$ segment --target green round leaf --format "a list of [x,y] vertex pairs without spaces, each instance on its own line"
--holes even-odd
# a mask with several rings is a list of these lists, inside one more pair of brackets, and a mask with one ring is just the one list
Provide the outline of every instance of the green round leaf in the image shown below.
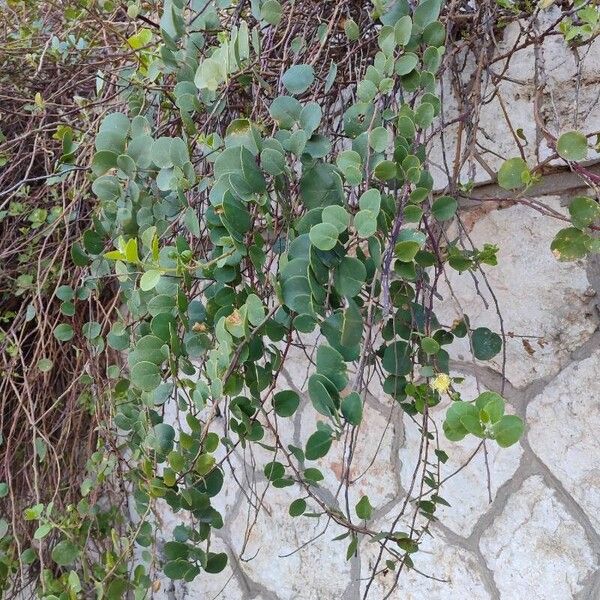
[[213,553],[209,552],[205,568],[205,572],[214,574],[219,573],[224,570],[226,566],[228,561],[228,557],[226,553]]
[[404,229],[399,233],[398,240],[399,240],[394,249],[394,254],[397,259],[402,262],[412,262],[425,240],[422,233],[409,229]]
[[324,207],[322,214],[322,219],[323,223],[328,223],[334,226],[339,234],[340,234],[346,230],[350,222],[350,216],[344,208],[336,205]]
[[276,176],[285,172],[286,167],[285,156],[281,152],[271,148],[266,148],[261,153],[261,166],[269,175]]
[[289,512],[290,516],[294,517],[302,515],[306,511],[307,504],[305,500],[300,498],[295,500],[290,504],[289,508]]
[[277,415],[281,417],[291,417],[296,411],[300,402],[300,398],[297,392],[290,390],[284,390],[286,391],[281,391],[275,394],[272,401],[274,410]]
[[583,134],[577,131],[571,131],[561,135],[558,139],[556,148],[559,155],[564,159],[570,161],[579,161],[583,160],[587,157],[588,151],[587,139]]
[[352,392],[342,400],[341,409],[343,415],[347,422],[354,426],[360,425],[363,413],[363,404],[360,395],[356,392]]
[[306,314],[301,314],[294,317],[293,323],[293,327],[302,333],[310,333],[314,330],[317,325],[317,321],[314,316]]
[[160,137],[152,143],[151,152],[151,158],[155,165],[160,168],[169,168],[173,166],[173,161],[171,157],[171,150],[172,138],[168,137]]
[[306,469],[303,473],[305,480],[313,482],[323,481],[324,477],[320,470],[312,467]]
[[133,350],[129,352],[128,361],[131,366],[140,361],[147,361],[159,365],[167,359],[168,355],[167,348],[161,338],[155,335],[146,335],[138,340]]
[[471,342],[472,343],[474,356],[479,360],[489,360],[495,356],[501,351],[502,345],[502,339],[499,335],[484,327],[481,327],[474,330],[472,335]]
[[365,238],[371,237],[377,230],[377,221],[376,214],[370,210],[360,210],[355,216],[354,221],[354,225],[360,237]]
[[308,387],[308,391],[311,402],[314,408],[322,415],[329,417],[335,412],[336,408],[332,395],[337,392],[332,382],[322,375],[314,374],[309,378]]
[[420,207],[411,204],[406,206],[404,210],[404,222],[409,223],[418,223],[421,219],[423,215],[423,211]]
[[374,99],[378,92],[377,86],[370,80],[366,79],[358,83],[357,90],[357,96],[362,102],[369,103]]
[[561,261],[570,261],[582,258],[590,251],[592,241],[591,237],[579,229],[572,227],[568,227],[560,230],[556,235],[550,246],[553,253],[556,258]]
[[396,63],[396,74],[402,76],[406,75],[415,69],[419,62],[418,57],[416,54],[409,52],[400,57]]
[[325,344],[318,347],[316,360],[317,366],[317,373],[326,377],[327,381],[324,382],[327,388],[329,383],[333,383],[336,389],[332,393],[337,396],[337,392],[345,388],[348,382],[345,363],[342,354],[332,347]]
[[452,441],[457,441],[461,440],[467,435],[468,431],[464,423],[479,419],[479,414],[477,408],[471,404],[463,401],[455,401],[450,406],[446,414],[446,418],[443,424],[443,429],[447,438]]
[[524,186],[523,174],[528,172],[528,167],[526,162],[521,158],[513,158],[504,162],[498,173],[498,185],[504,189],[511,190],[519,188]]
[[83,244],[85,249],[88,253],[93,255],[97,255],[101,254],[104,248],[104,244],[102,238],[96,231],[92,230],[86,230],[83,235]]
[[475,401],[477,407],[480,411],[481,420],[485,422],[496,423],[503,417],[505,408],[505,403],[503,398],[498,393],[487,391],[478,396]]
[[51,370],[53,366],[53,361],[47,358],[43,358],[38,361],[37,366],[38,370],[42,372],[47,372]]
[[54,562],[61,566],[71,565],[75,561],[79,554],[79,549],[71,542],[67,540],[63,540],[56,545],[51,552],[51,556]]
[[247,316],[248,320],[252,325],[257,326],[262,323],[265,317],[265,310],[262,302],[259,297],[254,294],[250,294],[246,300]]
[[383,127],[375,127],[370,133],[369,139],[369,143],[372,149],[376,152],[383,152],[387,149],[388,143],[389,133],[387,129]]
[[383,368],[390,373],[400,376],[406,375],[411,372],[412,364],[410,357],[410,350],[407,343],[403,341],[397,341],[386,348],[383,358],[382,363]]
[[413,16],[415,29],[420,32],[424,30],[427,26],[438,18],[442,4],[441,0],[423,0],[418,5],[414,11]]
[[329,223],[320,223],[312,227],[309,233],[310,242],[317,248],[321,250],[326,251],[333,249],[337,243],[338,237],[338,231],[336,227]]
[[[120,197],[121,193],[121,189],[118,178],[107,175],[103,175],[94,181],[92,185],[92,190],[99,199],[106,202],[110,202],[117,201]],[[84,245],[88,250],[85,234],[84,235]],[[100,254],[102,250],[101,248],[100,251],[90,253]]]
[[433,121],[434,117],[434,108],[432,104],[425,102],[419,106],[415,112],[415,123],[420,127],[424,129],[430,126]]
[[74,331],[71,325],[62,323],[64,324],[60,324],[55,328],[53,333],[57,340],[64,342],[72,339],[74,335]]
[[579,228],[584,228],[590,225],[600,218],[600,206],[597,201],[587,197],[575,197],[569,206],[569,211],[573,225]]
[[355,508],[357,517],[364,520],[368,520],[372,517],[373,508],[370,503],[368,496],[362,496],[358,503],[356,504]]
[[55,294],[57,298],[63,301],[69,301],[73,299],[75,295],[74,291],[71,287],[67,285],[63,285],[58,288],[57,289]]
[[317,102],[310,102],[303,107],[301,111],[299,121],[300,126],[304,131],[309,138],[318,127],[322,117],[322,113],[321,108]]
[[156,270],[149,270],[142,275],[140,279],[140,289],[143,291],[148,291],[153,289],[158,283],[160,281],[161,275],[160,271]]
[[396,177],[397,172],[396,169],[396,165],[393,161],[385,160],[378,163],[375,167],[374,172],[374,176],[381,181],[387,181]]
[[[415,136],[416,132],[415,126],[413,118],[405,115],[401,115],[398,119],[398,131],[402,136],[408,140],[413,140]],[[401,149],[405,155],[406,151],[402,147]]]
[[282,16],[282,8],[280,3],[276,0],[266,0],[261,7],[261,18],[271,25],[278,25],[281,20]]
[[114,112],[105,116],[101,124],[100,129],[101,132],[112,132],[117,133],[125,137],[127,136],[130,126],[130,122],[128,118],[124,113]]
[[399,19],[396,23],[394,27],[395,40],[398,45],[403,46],[407,45],[410,40],[412,31],[412,20],[409,15],[405,15]]
[[446,35],[446,30],[443,24],[438,21],[429,24],[424,30],[422,36],[425,43],[429,46],[439,47],[443,45],[445,41]]
[[434,339],[430,337],[425,337],[421,339],[421,348],[426,354],[433,355],[438,353],[440,349],[439,343]]
[[200,571],[200,569],[186,559],[167,560],[163,568],[164,574],[169,578],[175,580],[183,579],[190,581],[196,577]]
[[359,39],[360,35],[360,31],[359,27],[356,22],[352,19],[346,19],[344,26],[344,31],[347,37],[351,41],[355,41]]
[[164,423],[158,423],[152,428],[147,441],[151,448],[163,455],[167,455],[173,448],[175,436],[175,430],[171,425]]
[[493,429],[494,438],[499,445],[504,448],[516,444],[523,434],[524,430],[524,424],[521,418],[515,415],[505,415],[500,420],[500,421],[494,424]]
[[117,154],[108,150],[103,150],[96,153],[92,159],[91,168],[92,172],[97,176],[103,175],[111,169],[117,167]]
[[335,271],[334,280],[334,285],[336,290],[339,294],[348,298],[352,298],[360,292],[365,281],[367,273],[364,264],[357,258],[345,256],[342,260]]
[[312,65],[302,64],[291,66],[283,75],[281,81],[289,93],[296,95],[301,94],[307,90],[314,81],[314,71]]
[[432,47],[428,47],[423,55],[423,68],[430,73],[436,73],[440,66],[443,54],[440,49]]
[[162,380],[159,366],[153,362],[145,361],[140,361],[133,365],[130,374],[130,378],[133,385],[143,391],[151,391],[159,386]]
[[331,447],[332,441],[331,433],[328,431],[318,430],[309,437],[306,444],[305,456],[307,460],[316,460],[326,455]]
[[280,96],[275,98],[269,109],[270,114],[273,119],[279,126],[285,129],[291,129],[295,123],[299,120],[302,109],[302,105],[298,100],[290,96]]
[[378,38],[378,42],[379,46],[382,50],[386,56],[392,56],[394,50],[396,45],[394,29],[390,26],[387,25],[379,30]]
[[284,465],[277,461],[273,461],[265,466],[263,471],[265,475],[269,481],[272,481],[283,478],[285,474],[285,470]]
[[91,340],[99,336],[101,332],[101,324],[95,321],[91,321],[85,323],[82,327],[82,332],[85,337]]
[[373,212],[375,216],[379,214],[381,202],[381,195],[378,189],[372,188],[362,194],[359,200],[359,206],[361,210],[368,210]]
[[458,205],[457,201],[452,196],[443,196],[435,200],[432,206],[432,214],[437,221],[444,221],[452,219],[456,212]]

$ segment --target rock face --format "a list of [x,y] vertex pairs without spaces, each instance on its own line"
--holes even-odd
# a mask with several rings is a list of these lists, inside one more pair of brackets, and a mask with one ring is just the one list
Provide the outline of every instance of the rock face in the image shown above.
[[[485,389],[500,390],[500,374],[505,369],[508,410],[524,417],[528,428],[521,443],[504,451],[491,442],[474,455],[476,440],[450,443],[440,435],[440,445],[450,456],[440,476],[456,473],[443,487],[442,496],[452,505],[439,510],[439,520],[414,556],[416,570],[402,574],[399,587],[389,597],[395,600],[598,600],[600,596],[600,466],[600,338],[597,333],[596,283],[589,262],[560,263],[550,254],[550,240],[563,224],[523,204],[484,202],[462,214],[462,240],[480,247],[485,241],[499,246],[499,266],[485,268],[485,279],[451,271],[436,310],[445,325],[467,312],[473,325],[499,330],[501,318],[506,335],[506,365],[499,360],[483,365],[472,361],[465,340],[456,340],[450,348],[455,370],[465,373],[464,396],[469,400]],[[268,489],[262,469],[270,454],[258,448],[232,457],[236,479],[216,500],[227,525],[216,534],[215,547],[229,552],[229,567],[218,576],[203,575],[188,585],[165,582],[155,597],[171,600],[358,600],[362,598],[378,551],[374,544],[360,543],[357,556],[345,561],[346,541],[331,541],[342,531],[322,517],[289,517],[288,505],[301,494],[296,488]],[[364,420],[357,434],[359,451],[351,463],[349,501],[352,507],[363,494],[369,494],[377,522],[390,524],[402,506],[418,458],[420,433],[416,422],[402,415],[380,388],[374,385],[367,397]],[[549,154],[532,118],[534,49],[516,51],[493,100],[482,108],[480,125],[483,161],[495,171],[503,158],[519,155],[513,136],[508,135],[500,100],[526,138],[525,156],[532,161]],[[585,123],[586,131],[595,131],[600,120],[597,83],[600,72],[597,40],[579,65],[556,36],[546,39],[543,50],[549,77],[542,111],[553,133]],[[304,400],[295,418],[281,423],[280,436],[294,445],[314,429],[317,418],[306,396],[306,378],[311,369],[308,356],[294,348],[281,384],[299,390]],[[331,505],[344,506],[346,499],[340,491],[344,460],[343,442],[319,464],[324,476],[318,494]],[[563,214],[565,200],[575,194],[570,185],[560,190],[560,177],[546,194],[526,200]],[[377,574],[369,589],[368,599],[382,600],[395,576],[389,572]],[[512,47],[519,26],[508,26],[496,50],[502,54]],[[478,183],[489,179],[489,173],[475,160],[463,170]],[[445,81],[446,122],[456,116],[450,83]],[[584,76],[577,95],[567,84],[579,69]],[[165,514],[165,538],[179,519]],[[452,156],[453,125],[447,131],[445,152]],[[445,407],[440,405],[430,415],[439,426]],[[438,186],[445,185],[444,172],[432,167]],[[442,164],[442,147],[433,150],[432,163]],[[460,233],[455,224],[446,232],[451,239]],[[481,94],[491,94],[495,88],[487,82]],[[556,19],[558,9],[551,8],[545,18]],[[467,65],[465,77],[474,71]]]
[[586,578],[597,566],[597,559],[581,525],[570,515],[551,489],[546,486],[540,476],[532,476],[524,482],[522,486],[508,501],[503,511],[496,519],[480,541],[480,547],[489,567],[493,571],[496,584],[502,598],[510,598],[519,589],[520,597],[538,600],[561,600],[565,598],[574,598],[581,589]]
[[[584,262],[562,263],[554,259],[549,248],[549,242],[563,225],[560,221],[540,214],[527,206],[517,205],[480,214],[476,211],[465,217],[465,227],[468,231],[470,241],[478,248],[491,241],[498,246],[498,267],[483,267],[486,278],[478,277],[475,282],[470,274],[449,271],[447,285],[440,290],[443,299],[437,308],[440,320],[447,324],[467,313],[474,327],[487,326],[494,331],[501,331],[501,319],[507,336],[505,375],[513,385],[522,388],[536,380],[557,374],[569,361],[570,354],[588,340],[597,327],[597,319],[590,295],[590,287]],[[470,353],[467,339],[463,338],[452,344],[453,356],[458,359],[469,359]],[[560,198],[551,196],[540,199],[546,207],[561,212]],[[494,358],[491,364],[498,372],[502,372],[502,353]]]
[[[519,465],[523,452],[519,444],[503,450],[494,443],[486,443],[486,447],[474,455],[480,441],[471,435],[460,442],[451,442],[441,437],[440,446],[449,456],[448,460],[441,468],[441,478],[447,477],[469,461],[467,465],[462,469],[444,485],[442,495],[451,507],[442,506],[436,513],[441,522],[458,534],[466,536],[470,534],[481,516],[487,512],[500,487],[513,476]],[[420,434],[411,419],[406,419],[406,440],[400,451],[402,481],[408,480],[417,463]],[[465,385],[460,386],[462,397],[467,400],[475,398],[478,394],[476,382],[473,378],[467,378]],[[432,416],[440,428],[449,403],[444,402],[432,411]],[[489,480],[486,480],[486,460],[490,470]]]
[[574,363],[559,374],[528,406],[527,415],[531,448],[548,467],[587,515],[596,529],[600,531],[600,467],[597,461],[589,459],[600,455],[600,436],[589,435],[591,431],[600,431],[600,404],[598,400],[598,382],[600,362],[600,352],[596,351],[587,359]]

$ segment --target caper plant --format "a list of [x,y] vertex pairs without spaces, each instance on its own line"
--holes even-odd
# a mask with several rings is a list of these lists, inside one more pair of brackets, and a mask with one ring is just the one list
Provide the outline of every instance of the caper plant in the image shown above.
[[[224,522],[213,502],[225,485],[235,485],[230,470],[232,458],[254,447],[270,457],[260,465],[268,487],[294,490],[289,518],[331,520],[345,532],[337,538],[341,552],[351,559],[363,539],[373,541],[380,554],[373,571],[408,569],[444,498],[438,466],[448,459],[428,425],[431,409],[443,402],[447,410],[442,434],[456,442],[470,435],[505,448],[518,442],[525,426],[495,389],[464,398],[456,387],[461,378],[450,371],[448,347],[456,338],[467,338],[475,361],[491,361],[502,351],[503,337],[466,316],[450,324],[436,318],[437,286],[446,269],[469,273],[497,262],[494,243],[467,250],[444,233],[459,207],[457,189],[435,189],[428,156],[441,129],[439,84],[445,65],[447,31],[442,0],[323,4],[319,20],[305,21],[303,35],[289,36],[296,3],[271,0],[245,2],[165,0],[157,5],[131,3],[126,16],[140,25],[125,43],[132,60],[117,74],[117,94],[127,107],[106,111],[96,135],[89,175],[97,206],[91,226],[71,251],[72,261],[86,273],[79,290],[60,289],[65,302],[118,289],[110,331],[92,319],[77,333],[67,318],[54,329],[55,338],[67,343],[80,332],[99,361],[104,359],[113,386],[96,390],[98,401],[109,401],[112,411],[81,487],[82,500],[68,515],[55,516],[51,505],[34,505],[25,518],[38,522],[37,539],[57,535],[50,559],[61,569],[45,569],[40,583],[44,598],[145,598],[155,584],[158,569],[171,579],[188,581],[222,571],[230,558],[213,538]],[[375,378],[381,384],[382,402],[397,406],[420,424],[423,440],[431,447],[421,479],[391,527],[378,527],[368,494],[334,507],[321,493],[323,460],[331,453],[351,454],[356,432],[370,424],[365,395]],[[577,197],[569,208],[573,225],[560,232],[551,247],[561,260],[579,258],[598,245],[591,228],[600,211],[595,200]],[[525,190],[536,183],[536,172],[520,157],[504,162],[497,183],[508,190]],[[282,376],[292,351],[309,347],[306,393],[299,394]],[[589,149],[585,135],[569,131],[555,140],[556,153],[576,168]],[[297,444],[285,426],[303,404],[308,404],[317,424]],[[119,479],[129,510],[107,510],[97,490],[109,479]],[[182,524],[160,534],[166,543],[156,545],[158,506],[177,514]],[[109,547],[96,552],[88,541],[98,536],[111,540]]]

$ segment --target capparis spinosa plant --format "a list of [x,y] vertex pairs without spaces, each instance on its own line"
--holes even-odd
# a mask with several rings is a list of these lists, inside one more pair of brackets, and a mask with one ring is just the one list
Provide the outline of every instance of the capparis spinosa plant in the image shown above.
[[[487,390],[474,397],[462,397],[459,375],[451,373],[448,347],[456,338],[466,338],[475,361],[502,360],[504,334],[472,322],[467,315],[449,324],[435,316],[445,272],[450,269],[474,275],[497,264],[497,246],[467,247],[451,228],[470,184],[451,180],[442,190],[435,184],[430,152],[444,128],[440,82],[451,63],[450,18],[441,0],[358,3],[320,3],[297,9],[294,2],[167,1],[129,4],[126,13],[106,1],[103,10],[136,27],[122,42],[127,58],[111,81],[118,104],[103,106],[86,168],[95,205],[88,227],[70,249],[70,259],[82,272],[78,282],[55,288],[63,316],[53,328],[53,338],[64,344],[79,344],[106,372],[108,385],[89,379],[86,403],[108,405],[75,502],[58,512],[53,500],[30,503],[23,518],[35,523],[34,546],[20,550],[17,568],[39,569],[38,593],[45,599],[147,597],[162,573],[169,579],[189,581],[223,571],[230,558],[214,537],[224,523],[216,503],[224,485],[235,485],[232,465],[244,453],[255,452],[265,485],[248,500],[260,510],[264,494],[288,487],[296,496],[289,506],[290,519],[322,519],[343,528],[335,543],[349,560],[364,538],[375,544],[379,555],[365,586],[366,598],[376,573],[414,568],[413,558],[444,500],[440,465],[447,460],[438,436],[458,442],[469,435],[504,448],[519,442],[525,423],[509,411],[500,390]],[[406,503],[391,526],[378,527],[369,495],[353,496],[347,473],[361,428],[370,427],[366,391],[378,384],[382,400],[403,411],[420,426],[424,451]],[[570,222],[550,244],[558,260],[575,260],[597,250],[598,202],[592,197],[576,197],[569,205]],[[585,134],[572,130],[557,136],[545,131],[549,147],[595,190],[596,178],[583,164],[592,144]],[[506,159],[498,171],[497,184],[519,197],[539,181],[539,168],[520,157]],[[57,136],[64,148],[52,184],[67,183],[81,164],[77,131],[63,127]],[[339,503],[322,494],[324,460],[336,452],[344,457],[345,471]],[[308,369],[305,393],[300,393],[283,375],[293,353],[305,349]],[[113,297],[105,315],[80,323],[71,318],[81,303]],[[285,425],[305,403],[316,418],[297,443]],[[157,537],[157,512],[171,510],[181,523]],[[58,61],[86,41],[53,45]],[[439,432],[429,411],[442,402],[447,411]],[[109,82],[108,72],[97,74],[97,93]],[[565,37],[565,44],[582,37],[588,29],[583,28]],[[7,559],[3,567],[7,580],[17,567]],[[45,109],[42,96],[34,99],[32,110]],[[122,504],[114,503],[116,487]]]

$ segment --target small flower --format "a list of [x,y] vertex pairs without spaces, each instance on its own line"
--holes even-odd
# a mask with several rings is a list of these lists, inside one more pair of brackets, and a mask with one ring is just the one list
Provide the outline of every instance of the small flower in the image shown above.
[[451,382],[451,378],[446,374],[440,373],[431,381],[430,386],[432,389],[437,391],[440,393],[445,393],[449,389]]

